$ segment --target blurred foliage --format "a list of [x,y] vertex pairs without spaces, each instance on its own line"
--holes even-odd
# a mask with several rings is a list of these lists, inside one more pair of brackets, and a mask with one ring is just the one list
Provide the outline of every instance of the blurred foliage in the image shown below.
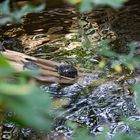
[[22,17],[26,14],[32,12],[38,12],[44,9],[45,8],[45,4],[43,4],[37,7],[34,7],[30,5],[25,5],[22,7],[21,8],[21,9],[13,11],[11,11],[9,4],[10,4],[10,0],[5,0],[4,2],[0,3],[0,25],[4,25],[4,24],[12,22],[12,23],[16,23],[20,22]]
[[136,100],[137,106],[140,107],[140,83],[136,83],[138,84],[135,84],[133,88],[135,92]]
[[16,115],[15,117],[17,122],[18,119],[20,123],[21,122],[25,125],[31,126],[38,129],[44,129],[46,130],[51,127],[52,122],[51,105],[51,100],[49,96],[49,94],[43,92],[33,84],[28,85],[30,84],[27,81],[27,79],[28,75],[21,73],[19,73],[19,77],[16,78],[16,81],[13,76],[16,73],[13,68],[10,67],[10,66],[5,59],[1,56],[0,57],[0,110],[3,112],[0,112],[1,113],[6,111],[9,110],[15,113]]
[[126,134],[126,135],[121,134],[117,134],[112,140],[139,140],[139,138],[134,136],[130,136]]
[[[13,80],[13,76],[15,76],[15,70],[11,68],[7,61],[0,55],[0,109],[1,113],[9,110],[13,111],[16,115],[15,116],[16,120],[29,126],[39,129],[43,129],[48,130],[51,126],[53,117],[52,116],[54,112],[52,114],[51,104],[51,100],[48,94],[43,92],[34,84],[28,83],[28,76],[36,74],[37,73],[19,73],[17,78]],[[121,71],[120,65],[122,64],[132,70],[140,63],[140,57],[135,57],[134,52],[135,52],[135,48],[134,44],[130,44],[130,51],[128,55],[121,54],[121,55],[114,52],[109,49],[108,45],[104,42],[99,49],[95,50],[98,54],[106,57],[113,58],[112,62],[112,67],[116,68],[116,70]],[[2,3],[0,3],[0,25],[4,25],[4,24],[12,22],[13,23],[17,23],[21,21],[21,17],[30,12],[38,12],[44,8],[44,4],[37,7],[34,7],[27,5],[22,6],[21,9],[15,11],[11,11],[9,4],[9,0],[6,0]],[[73,4],[79,4],[81,12],[89,11],[96,6],[101,5],[110,6],[114,8],[118,8],[122,6],[122,4],[127,0],[66,0]],[[77,128],[74,124],[70,123],[68,125],[72,127],[76,131],[74,139],[76,140],[87,139],[89,140],[94,138],[90,135],[85,128]],[[89,60],[92,54],[88,47],[82,50],[80,49],[75,49],[71,51],[64,52],[59,55],[63,55],[67,53],[72,54],[76,54],[83,57],[83,60]],[[123,136],[118,134],[112,139],[117,140],[133,140],[138,139],[135,137],[124,135]],[[138,84],[133,87],[137,94],[137,103],[140,107],[140,94],[139,96],[140,89],[140,85]],[[93,139],[101,140],[106,139],[105,134],[106,130],[101,134]],[[100,65],[104,66],[105,61],[101,61]],[[89,66],[89,64],[86,65]]]
[[87,129],[85,128],[78,128],[80,129],[76,129],[74,138],[72,139],[75,140],[79,140],[87,138],[85,139],[89,140],[93,140],[93,136],[89,134]]
[[75,4],[79,4],[80,6],[80,11],[83,12],[89,11],[93,9],[93,7],[95,7],[99,5],[102,6],[100,5],[107,6],[112,6],[110,7],[117,9],[115,8],[120,8],[124,2],[128,1],[126,0],[68,0],[70,3]]
[[96,49],[97,53],[107,57],[112,58],[109,62],[111,63],[111,67],[115,69],[116,71],[121,72],[120,69],[121,69],[121,65],[123,65],[131,71],[135,71],[133,70],[140,65],[140,56],[136,56],[135,54],[136,50],[136,46],[137,47],[134,42],[129,44],[129,53],[127,54],[120,54],[115,52],[110,49],[108,44],[106,43],[108,42],[102,42],[100,46],[101,47],[99,47]]
[[[127,54],[123,53],[121,54],[114,51],[110,49],[109,45],[108,45],[107,41],[102,41],[98,47],[93,47],[86,43],[82,45],[82,49],[81,47],[77,47],[71,50],[63,50],[57,53],[57,58],[61,57],[67,61],[68,61],[76,65],[76,66],[83,67],[90,70],[95,69],[102,69],[108,65],[111,66],[110,68],[115,70],[118,73],[122,73],[124,67],[129,71],[131,72],[135,70],[135,68],[139,66],[140,64],[140,56],[136,55],[138,56],[135,55],[136,49],[137,46],[135,42],[129,44],[128,49],[129,47],[129,51]],[[73,56],[74,54],[74,57],[69,57],[71,56]],[[67,58],[64,56],[69,56]]]

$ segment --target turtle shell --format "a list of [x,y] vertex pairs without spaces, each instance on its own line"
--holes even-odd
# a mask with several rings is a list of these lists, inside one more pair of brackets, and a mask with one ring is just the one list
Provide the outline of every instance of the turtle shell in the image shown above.
[[57,66],[58,73],[62,76],[70,77],[71,78],[75,78],[78,74],[77,69],[74,67],[68,64],[62,64],[59,66]]

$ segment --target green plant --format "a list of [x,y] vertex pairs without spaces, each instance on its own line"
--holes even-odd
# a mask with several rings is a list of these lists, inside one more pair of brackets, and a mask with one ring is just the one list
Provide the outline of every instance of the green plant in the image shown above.
[[130,43],[129,46],[129,53],[127,54],[120,54],[115,52],[111,50],[106,42],[102,42],[100,47],[96,49],[97,53],[109,58],[113,58],[108,61],[111,63],[111,67],[114,68],[115,68],[116,64],[118,66],[123,65],[131,71],[133,71],[135,68],[136,67],[140,65],[140,57],[135,55],[137,45],[136,47],[135,43]]
[[75,4],[79,3],[80,7],[80,11],[83,12],[91,11],[93,8],[99,5],[101,6],[101,5],[105,6],[106,5],[116,9],[122,7],[120,6],[124,5],[122,4],[128,0],[68,0],[70,3]]
[[[27,80],[30,75],[38,74],[37,72],[31,73],[23,73],[15,74],[15,70],[11,68],[7,61],[2,57],[0,57],[0,109],[5,110],[3,111],[10,110],[16,113],[15,120],[19,122],[32,127],[39,129],[43,129],[47,130],[51,127],[52,119],[51,100],[48,93],[43,92],[36,86],[32,84],[29,85]],[[135,66],[139,65],[140,61],[140,58],[134,56],[135,47],[131,43],[130,52],[128,55],[121,54],[121,55],[110,50],[106,42],[105,42],[99,47],[101,48],[94,50],[99,54],[106,57],[113,58],[111,62],[113,68],[115,65],[119,65],[123,64],[130,69],[133,70]],[[9,0],[7,0],[0,4],[0,26],[10,22],[16,23],[20,22],[21,18],[25,13],[32,12],[37,12],[43,9],[44,5],[34,8],[28,5],[24,6],[18,11],[11,12],[9,5]],[[110,6],[114,8],[118,8],[127,0],[68,0],[72,3],[80,3],[80,12],[89,11],[95,6],[98,5],[106,5]],[[92,54],[89,47],[88,47],[83,50],[76,49],[68,52],[63,52],[71,54],[75,53],[79,55],[79,59],[83,57],[83,59],[87,58],[88,60]],[[79,129],[75,128],[76,129],[76,135],[75,140],[86,139],[93,139],[93,138],[87,131],[87,130],[83,128]],[[137,139],[137,138],[130,136],[122,136],[118,134],[113,138],[114,140]],[[94,139],[101,140],[105,138],[105,133],[102,133],[99,137],[95,137]],[[135,85],[134,88],[139,94],[140,89],[140,85]],[[137,93],[137,103],[140,107],[140,95]],[[17,77],[16,79],[12,78],[16,75]]]
[[22,20],[21,19],[25,14],[33,12],[38,12],[44,9],[45,7],[45,5],[43,4],[37,7],[29,6],[31,5],[26,5],[20,8],[22,9],[19,10],[11,11],[10,6],[9,7],[10,0],[6,0],[0,4],[0,25],[3,25],[7,23],[12,23],[10,22],[14,23],[18,23]]
[[52,121],[51,104],[51,100],[48,93],[43,92],[33,84],[28,84],[27,76],[28,78],[28,76],[36,74],[36,72],[34,73],[18,73],[18,75],[15,80],[14,76],[15,74],[17,75],[15,71],[1,55],[0,57],[0,110],[4,110],[2,111],[4,112],[9,110],[15,113],[14,119],[18,120],[20,122],[25,125],[30,126],[37,129],[43,129],[48,130],[48,128],[51,128]]

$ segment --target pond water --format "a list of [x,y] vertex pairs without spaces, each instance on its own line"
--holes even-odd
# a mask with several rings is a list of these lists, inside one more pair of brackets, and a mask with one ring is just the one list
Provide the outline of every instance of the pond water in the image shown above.
[[[90,73],[84,74],[85,76],[81,78],[74,84],[69,86],[63,87],[57,83],[55,83],[48,85],[40,85],[41,90],[48,91],[52,97],[54,103],[59,100],[61,104],[60,107],[57,103],[53,106],[55,111],[61,112],[54,125],[54,129],[50,132],[57,136],[61,133],[68,137],[73,136],[74,132],[67,124],[68,121],[72,121],[80,126],[85,126],[91,134],[96,135],[102,132],[107,126],[109,129],[107,135],[109,139],[116,134],[117,131],[125,134],[140,136],[140,132],[136,129],[128,125],[124,120],[125,119],[133,121],[136,120],[140,123],[140,117],[138,109],[136,105],[132,85],[136,83],[135,77],[139,75],[138,71],[133,73],[126,69],[120,74],[115,74],[110,66],[110,64],[105,67],[104,71],[99,70],[99,65],[102,60],[102,56],[96,52],[94,46],[98,47],[98,42],[103,38],[108,38],[109,34],[113,39],[114,45],[113,49],[123,53],[128,53],[129,49],[127,44],[133,40],[137,41],[137,46],[139,47],[139,32],[138,28],[139,18],[135,15],[135,21],[133,21],[133,17],[126,16],[126,11],[132,14],[131,10],[123,9],[116,14],[113,10],[111,14],[115,14],[117,18],[113,19],[110,21],[113,16],[108,17],[107,12],[102,9],[96,11],[88,15],[88,19],[82,18],[82,27],[86,27],[83,29],[79,29],[79,19],[81,19],[81,15],[73,9],[70,8],[66,9],[51,9],[47,11],[35,14],[26,15],[23,19],[22,24],[16,25],[9,25],[2,27],[1,41],[6,49],[10,49],[15,51],[19,51],[37,57],[60,61],[66,61],[80,68],[78,69],[84,68],[84,71],[90,71]],[[36,136],[36,139],[42,139],[30,128],[23,128],[15,132],[15,125],[5,123],[2,128],[3,134],[3,138],[13,133],[13,139],[18,138],[25,138],[31,139]],[[88,39],[93,49],[83,47],[83,41],[86,38]],[[136,26],[131,30],[129,24],[135,23]],[[105,57],[108,62],[111,58]],[[110,44],[112,47],[112,39]],[[111,24],[111,27],[107,26]],[[99,36],[99,40],[95,40],[98,38]],[[86,35],[86,37],[82,37]]]

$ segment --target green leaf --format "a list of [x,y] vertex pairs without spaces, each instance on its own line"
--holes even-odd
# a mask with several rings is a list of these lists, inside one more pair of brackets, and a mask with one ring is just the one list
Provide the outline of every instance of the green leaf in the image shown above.
[[136,67],[140,65],[140,56],[135,56],[132,61],[133,65]]
[[127,1],[128,0],[81,0],[80,9],[81,12],[88,12],[92,10],[95,6],[100,5],[106,5],[116,9],[121,7],[123,3]]
[[118,54],[113,51],[109,48],[108,43],[107,41],[102,41],[101,43],[100,41],[100,46],[96,49],[99,54],[109,57],[114,57],[115,56],[116,58]]
[[0,56],[0,77],[2,77],[9,76],[15,72],[15,71],[10,65],[5,58],[1,55]]
[[74,135],[73,140],[83,140],[81,139],[93,140],[93,136],[89,134],[87,129],[85,128],[78,128],[75,133],[75,137]]
[[33,87],[28,85],[29,84],[22,85],[12,84],[4,83],[0,83],[0,90],[1,94],[12,95],[25,95],[31,93],[32,93]]
[[116,134],[113,138],[112,140],[138,140],[140,139],[134,136],[131,136],[130,134],[130,136],[126,134]]
[[80,5],[80,11],[83,12],[87,12],[91,11],[93,7],[92,6],[92,0],[82,0],[82,1]]
[[9,3],[10,5],[10,0],[6,0],[0,4],[0,14],[6,14],[4,15],[8,14],[6,15],[10,14],[10,7]]
[[[51,100],[48,94],[40,91],[39,89],[33,86],[26,85],[18,87],[18,84],[16,87],[16,84],[12,89],[12,85],[10,86],[5,84],[5,88],[4,88],[3,87],[1,91],[0,98],[4,100],[3,103],[6,103],[2,105],[4,106],[14,112],[15,112],[17,119],[29,126],[38,129],[42,129],[47,130],[51,127],[52,123],[51,110]],[[16,92],[16,88],[17,86],[17,91]],[[1,85],[0,87],[2,87]],[[5,89],[5,93],[4,90]],[[15,91],[15,95],[14,93]]]
[[113,8],[120,8],[124,2],[128,1],[126,0],[93,0],[93,4],[94,3],[97,5],[107,5],[112,7]]
[[16,11],[11,15],[16,19],[17,23],[22,17],[24,15],[28,13],[34,13],[39,12],[45,8],[45,4],[43,4],[37,7],[35,7],[28,5],[26,5],[21,8],[21,10],[17,11]]
[[67,120],[66,123],[67,126],[74,130],[76,130],[77,126],[77,124],[69,120]]
[[0,25],[3,25],[11,21],[13,19],[10,17],[3,17],[1,18],[0,19]]
[[1,55],[0,56],[0,67],[3,67],[10,68],[10,65],[5,58]]
[[136,96],[136,103],[140,108],[140,84],[135,84],[133,87],[134,92],[135,90]]
[[21,22],[21,18],[26,14],[28,13],[32,13],[39,12],[45,8],[45,4],[40,5],[36,7],[34,7],[30,5],[26,5],[20,8],[22,9],[11,12],[10,9],[9,4],[9,0],[7,0],[1,4],[0,5],[0,15],[1,13],[0,20],[0,25],[2,25],[8,23],[8,22],[17,23]]

